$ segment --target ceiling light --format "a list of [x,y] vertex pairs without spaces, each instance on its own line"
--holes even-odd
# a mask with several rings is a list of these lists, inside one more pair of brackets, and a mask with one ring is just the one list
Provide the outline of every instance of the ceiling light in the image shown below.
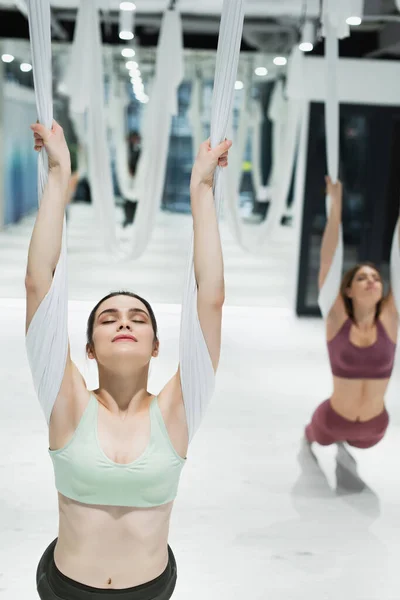
[[303,52],[310,52],[312,51],[314,47],[312,43],[310,42],[303,42],[299,45],[299,49]]
[[349,17],[346,21],[347,24],[351,26],[357,26],[361,25],[362,21],[362,20],[360,17],[356,16],[351,16],[353,17]]
[[128,70],[136,70],[138,67],[138,63],[134,61],[127,61],[125,65]]
[[285,57],[277,56],[279,57],[275,57],[273,61],[276,66],[283,66],[287,64],[287,60]]
[[259,67],[255,69],[255,74],[260,77],[265,76],[269,73],[268,72],[267,68],[263,67]]
[[134,57],[136,53],[135,52],[133,49],[129,48],[125,48],[121,51],[121,55],[125,58],[130,58]]
[[240,90],[244,88],[244,85],[242,81],[239,80],[235,82],[235,90]]
[[132,2],[121,2],[120,5],[120,10],[127,11],[132,11],[136,10],[136,5]]
[[21,71],[24,72],[30,72],[32,69],[32,65],[28,63],[21,63],[20,68]]
[[9,54],[3,54],[1,58],[3,62],[8,63],[10,63],[14,61],[15,57],[13,55]]
[[134,38],[134,34],[132,32],[128,31],[120,31],[119,36],[120,39],[125,40],[131,40]]

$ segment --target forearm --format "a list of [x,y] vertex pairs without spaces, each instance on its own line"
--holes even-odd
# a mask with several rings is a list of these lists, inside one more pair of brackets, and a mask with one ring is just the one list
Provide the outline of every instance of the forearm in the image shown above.
[[321,270],[328,271],[332,263],[339,240],[340,227],[342,216],[342,210],[341,201],[335,199],[332,203],[330,212],[324,233],[321,246],[320,257],[320,266]]
[[193,220],[194,238],[194,268],[197,285],[200,294],[211,302],[223,302],[225,294],[224,279],[224,270],[222,250],[219,230],[212,188],[205,186],[191,186],[191,203]]
[[49,172],[49,176],[38,212],[31,239],[28,256],[27,271],[27,278],[34,284],[36,279],[45,276],[52,275],[57,265],[61,250],[63,224],[65,209],[69,199],[68,193],[69,189],[69,174],[55,169]]

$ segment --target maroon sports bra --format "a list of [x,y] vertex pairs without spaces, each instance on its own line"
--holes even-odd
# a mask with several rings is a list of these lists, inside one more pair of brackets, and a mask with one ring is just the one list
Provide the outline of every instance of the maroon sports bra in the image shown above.
[[376,319],[377,333],[377,339],[375,343],[366,347],[359,347],[353,344],[350,340],[350,333],[352,321],[349,317],[337,334],[328,344],[328,349],[332,371],[333,375],[339,377],[347,379],[383,379],[390,378],[393,368],[396,348],[396,344],[390,339],[380,319]]

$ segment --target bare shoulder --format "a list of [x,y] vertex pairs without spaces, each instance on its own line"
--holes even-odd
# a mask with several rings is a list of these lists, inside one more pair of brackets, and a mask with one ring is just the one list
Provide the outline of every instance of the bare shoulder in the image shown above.
[[67,442],[75,430],[90,398],[89,392],[87,388],[85,380],[77,367],[70,358],[70,353],[68,350],[68,355],[67,362],[62,383],[51,414],[49,429],[49,435],[50,447],[55,450],[64,446]]
[[343,299],[341,295],[339,294],[326,320],[326,333],[327,341],[330,342],[337,334],[343,326],[348,317]]

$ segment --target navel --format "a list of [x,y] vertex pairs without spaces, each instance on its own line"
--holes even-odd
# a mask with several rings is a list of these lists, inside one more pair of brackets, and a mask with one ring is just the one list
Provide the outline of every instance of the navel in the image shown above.
[[110,578],[109,578],[107,583],[110,584],[112,583],[112,579]]

